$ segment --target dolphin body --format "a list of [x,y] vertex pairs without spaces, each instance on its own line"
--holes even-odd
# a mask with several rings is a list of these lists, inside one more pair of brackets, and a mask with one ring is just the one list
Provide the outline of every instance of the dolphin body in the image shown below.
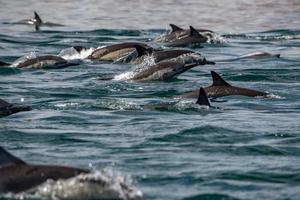
[[199,65],[211,64],[215,64],[213,62],[207,61],[203,56],[195,58],[188,56],[186,56],[178,60],[176,60],[162,61],[154,65],[150,66],[143,70],[136,72],[133,76],[126,80],[142,81],[157,80],[161,80],[165,81],[175,77],[190,69],[195,67]]
[[[206,92],[208,97],[215,98],[226,96],[237,95],[245,96],[250,97],[266,97],[269,95],[268,93],[250,89],[239,87],[233,86],[226,82],[220,75],[213,71],[211,71],[213,82],[211,86],[204,88]],[[175,98],[197,98],[199,95],[199,90],[193,90],[195,91],[188,92],[181,95],[176,96]]]
[[38,69],[46,69],[61,68],[70,66],[77,65],[79,64],[78,60],[70,61],[66,60],[59,56],[51,55],[47,55],[43,56],[39,56],[35,58],[30,58],[23,61],[17,62],[13,64],[11,64],[11,67],[14,67],[24,69],[31,69],[29,68]]
[[196,30],[196,29],[190,25],[189,30],[185,30],[173,24],[170,24],[172,30],[168,33],[154,40],[157,41],[155,42],[162,43],[167,46],[184,46],[194,44],[204,43],[207,42],[210,37],[213,37],[213,32],[209,30],[203,29]]
[[35,187],[43,183],[47,180],[50,179],[54,180],[70,178],[82,173],[89,173],[89,171],[77,168],[60,166],[52,165],[39,165],[29,164],[14,156],[7,152],[4,148],[0,147],[0,193],[6,193],[10,192],[15,193],[23,192]]
[[137,53],[137,54],[136,58],[132,59],[130,62],[130,63],[135,64],[139,64],[143,62],[147,57],[152,57],[156,63],[170,59],[175,58],[184,54],[192,53],[196,53],[194,51],[182,49],[175,49],[159,50],[149,49],[139,46],[135,46]]
[[228,62],[241,60],[246,59],[258,59],[275,58],[280,58],[281,55],[280,54],[276,54],[262,51],[257,51],[259,52],[255,52],[242,55],[235,58],[224,59],[216,60],[214,61],[217,62]]
[[0,117],[3,116],[7,116],[18,112],[29,111],[31,110],[31,107],[27,106],[20,106],[13,104],[7,102],[1,99],[0,100]]
[[15,24],[30,25],[34,25],[36,30],[40,30],[40,27],[43,26],[53,27],[54,26],[63,26],[65,25],[49,22],[43,22],[43,21],[39,15],[38,15],[36,11],[34,11],[34,18],[30,19],[21,20],[17,22],[9,23],[10,24]]
[[[139,47],[147,49],[152,49],[151,47],[146,44],[142,43],[134,42],[126,42],[128,43],[115,44],[99,48],[93,51],[93,52],[86,58],[91,60],[110,61],[117,61],[126,57],[134,51],[136,51],[136,47]],[[131,60],[133,59],[132,57]]]

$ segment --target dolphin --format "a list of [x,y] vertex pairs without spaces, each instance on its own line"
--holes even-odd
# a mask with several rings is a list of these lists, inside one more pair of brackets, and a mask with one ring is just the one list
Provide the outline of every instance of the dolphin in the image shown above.
[[199,65],[204,65],[208,63],[204,57],[201,61],[199,59],[197,62],[191,63],[187,63],[176,61],[163,61],[156,64],[148,67],[145,69],[138,71],[131,77],[127,80],[139,81],[160,80],[166,81],[179,75],[186,71]]
[[267,52],[261,51],[257,51],[259,52],[255,52],[242,55],[235,58],[224,59],[214,60],[216,62],[227,62],[236,61],[244,59],[258,59],[275,58],[280,58],[281,55],[279,54],[275,54]]
[[43,21],[36,11],[34,11],[34,18],[30,19],[21,20],[17,22],[9,23],[5,23],[8,24],[15,24],[30,25],[34,25],[36,30],[40,30],[40,27],[43,26],[53,27],[54,26],[63,26],[65,25],[49,22],[43,22]]
[[[226,96],[237,95],[245,96],[250,97],[266,97],[270,94],[265,92],[239,87],[233,86],[225,81],[220,75],[213,71],[211,71],[213,82],[209,87],[204,88],[208,96],[208,97],[215,98]],[[190,92],[188,92],[177,96],[174,98],[197,98],[199,95],[199,90],[195,90]]]
[[61,68],[76,65],[80,64],[79,63],[78,60],[69,61],[62,58],[63,57],[52,55],[47,55],[43,56],[37,56],[39,57],[25,59],[24,61],[17,61],[10,66],[13,67],[25,69],[32,68],[39,69],[44,68],[42,69]]
[[156,39],[155,38],[155,42],[162,43],[167,46],[184,46],[194,44],[204,43],[208,41],[209,38],[213,37],[213,32],[209,31],[200,32],[195,29],[195,28],[191,26],[190,25],[189,30],[184,30],[174,25],[172,25],[172,30],[171,32]]
[[23,192],[35,187],[43,183],[49,179],[55,180],[62,179],[67,179],[75,176],[79,174],[85,174],[90,172],[87,170],[77,168],[69,167],[54,165],[41,165],[29,164],[16,157],[5,150],[4,148],[0,147],[0,193],[6,193],[10,192],[15,193]]
[[21,106],[9,103],[2,99],[0,99],[0,116],[6,116],[19,112],[26,111],[30,111],[31,109],[31,107],[27,106]]
[[93,51],[87,58],[88,59],[92,60],[111,61],[116,61],[123,58],[124,57],[128,56],[131,53],[136,50],[135,48],[136,46],[140,46],[147,49],[152,49],[151,47],[146,44],[142,43],[134,42],[126,42],[128,43],[115,44],[99,48]]
[[143,62],[146,58],[147,57],[151,56],[154,60],[155,63],[159,62],[174,58],[175,58],[184,54],[192,53],[196,53],[194,51],[182,49],[174,49],[160,50],[148,49],[141,46],[135,46],[137,53],[137,54],[136,58],[131,61],[130,62],[130,63],[135,64],[139,64]]

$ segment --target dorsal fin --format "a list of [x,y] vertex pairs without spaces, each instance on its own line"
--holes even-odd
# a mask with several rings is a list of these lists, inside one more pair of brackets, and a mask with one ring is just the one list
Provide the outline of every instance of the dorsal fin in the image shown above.
[[18,158],[14,156],[5,150],[4,148],[0,146],[0,167],[5,165],[14,164],[25,164],[25,162]]
[[178,31],[182,31],[185,30],[173,24],[169,24],[171,28],[171,33],[174,32]]
[[153,53],[152,52],[152,48],[146,48],[140,45],[134,45],[135,48],[138,54],[138,57],[149,54]]
[[232,86],[224,80],[219,74],[213,71],[211,71],[211,75],[213,80],[213,82],[212,86]]
[[190,26],[190,36],[201,36],[203,35],[199,35],[201,34],[192,26]]
[[37,13],[38,12],[34,11],[34,21],[35,29],[38,30],[39,30],[39,28],[42,24],[43,23],[41,18],[40,17]]
[[198,98],[196,103],[200,105],[202,105],[211,107],[209,100],[205,91],[204,88],[200,87],[199,94]]
[[6,101],[2,99],[0,99],[0,108],[2,108],[10,106],[11,104]]

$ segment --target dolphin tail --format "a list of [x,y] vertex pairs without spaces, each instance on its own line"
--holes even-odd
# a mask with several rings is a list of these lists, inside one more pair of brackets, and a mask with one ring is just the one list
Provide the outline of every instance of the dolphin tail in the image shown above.
[[174,24],[169,24],[171,28],[171,33],[178,31],[182,31],[185,30],[179,27]]
[[39,15],[38,15],[36,11],[34,11],[34,18],[33,22],[34,20],[35,29],[38,31],[43,22],[42,21],[42,20]]
[[18,158],[8,152],[2,147],[0,145],[0,167],[5,165],[12,164],[25,164],[25,162]]
[[212,86],[232,86],[224,80],[219,74],[213,71],[211,71],[211,75],[213,80],[213,82]]
[[209,100],[205,91],[204,88],[200,87],[198,99],[197,98],[196,104],[202,105],[206,106],[211,107]]

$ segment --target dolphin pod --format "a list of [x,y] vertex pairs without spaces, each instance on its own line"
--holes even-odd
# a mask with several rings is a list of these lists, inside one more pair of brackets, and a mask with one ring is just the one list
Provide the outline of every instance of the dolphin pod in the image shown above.
[[[208,97],[215,98],[226,96],[238,95],[250,97],[266,97],[270,94],[265,92],[239,87],[233,86],[225,81],[220,75],[213,71],[211,71],[211,74],[213,81],[212,85],[208,86],[209,87],[204,88],[208,96]],[[190,92],[188,92],[177,96],[174,98],[197,98],[199,94],[199,90],[195,90]]]
[[0,117],[3,116],[7,116],[18,112],[29,111],[31,110],[31,107],[27,106],[16,105],[14,104],[9,103],[6,101],[2,99],[0,99]]

